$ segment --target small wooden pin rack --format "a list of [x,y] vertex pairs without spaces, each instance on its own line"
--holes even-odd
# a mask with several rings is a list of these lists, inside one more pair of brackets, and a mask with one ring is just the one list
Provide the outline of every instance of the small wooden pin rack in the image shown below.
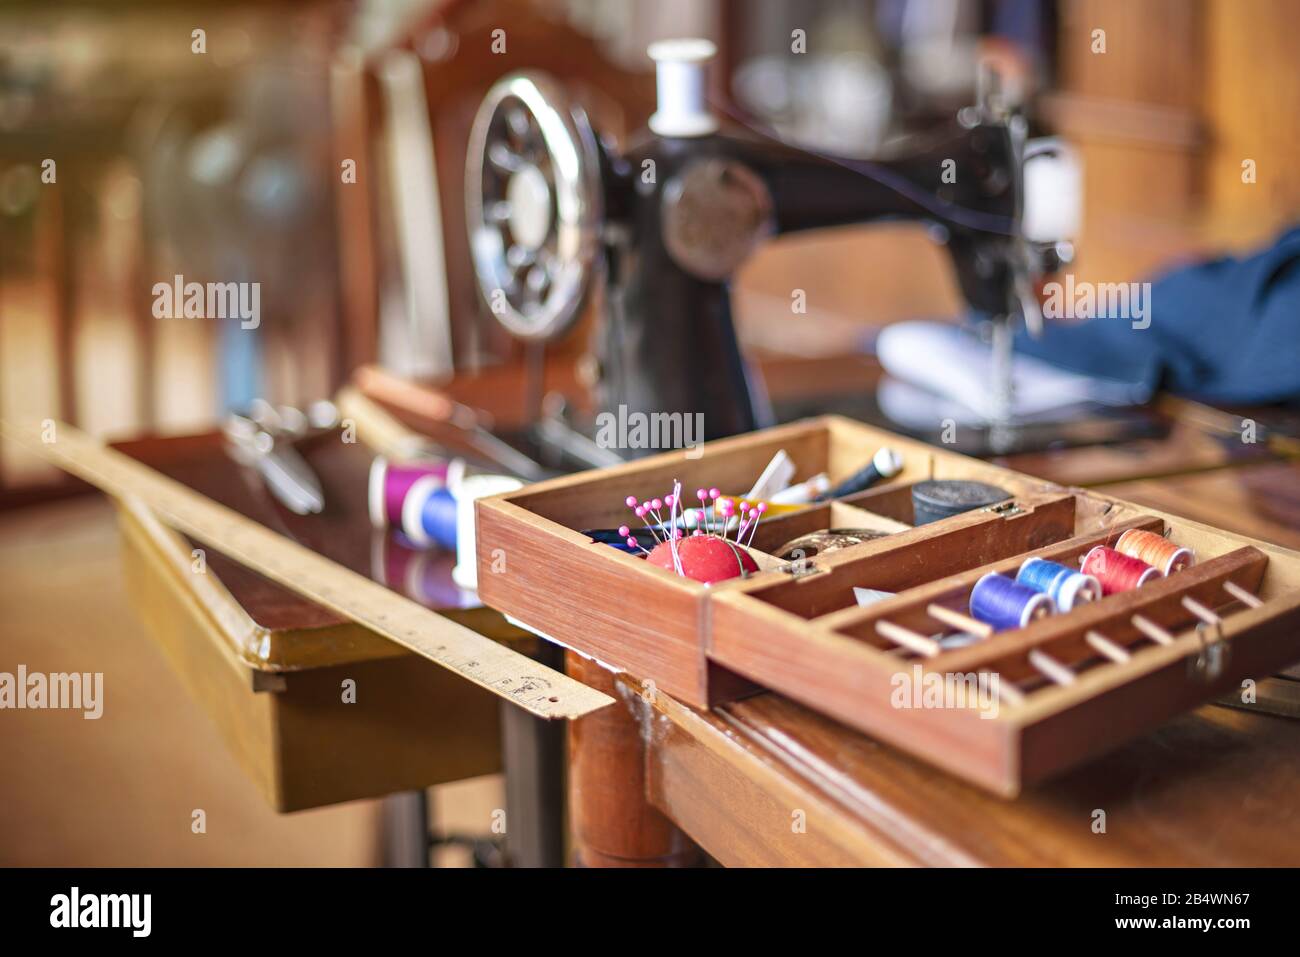
[[[1061,487],[838,417],[827,417],[706,444],[702,454],[671,453],[542,483],[478,503],[479,583],[482,600],[554,640],[635,676],[692,705],[703,708],[752,692],[755,685],[775,690],[1005,796],[1097,755],[1166,719],[1300,660],[1300,553],[1086,491]],[[763,571],[707,587],[586,537],[579,529],[616,526],[628,520],[624,497],[662,495],[674,482],[743,492],[777,451],[784,449],[798,466],[796,483],[825,470],[834,482],[854,472],[883,445],[901,452],[905,466],[896,477],[855,496],[762,520],[753,543]],[[1130,527],[1154,531],[1195,552],[1196,564],[1145,586],[997,633],[969,615],[970,589],[989,571],[1012,575],[1032,555],[1074,566],[1095,545],[1112,545]],[[969,479],[1000,486],[1013,496],[1006,502],[913,528],[911,487],[925,479]],[[770,553],[802,533],[827,528],[870,528],[892,534],[801,561],[781,562]],[[938,680],[969,691],[964,699],[913,693],[909,682],[933,688]],[[858,606],[855,586],[895,593],[873,604]],[[944,635],[969,632],[978,640],[954,648]]]

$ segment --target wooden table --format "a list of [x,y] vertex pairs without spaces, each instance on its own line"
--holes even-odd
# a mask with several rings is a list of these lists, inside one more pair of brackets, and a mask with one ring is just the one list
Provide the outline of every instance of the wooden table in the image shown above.
[[[639,683],[569,654],[568,667],[575,676],[620,698],[621,703],[568,726],[570,836],[576,858],[585,865],[691,865],[709,855],[728,865],[967,864],[1300,864],[1300,811],[1293,800],[1300,777],[1300,725],[1278,717],[1211,706],[1185,716],[1109,755],[1013,802],[999,800],[775,694],[765,693],[704,714],[660,694],[644,697]],[[1199,430],[1181,426],[1167,443],[1048,454],[1014,467],[1082,484],[1099,484],[1116,495],[1294,547],[1300,546],[1300,464],[1224,454]],[[208,696],[218,713],[229,701],[271,700],[266,692],[279,681],[308,682],[312,669],[251,668],[243,662],[239,688]],[[270,646],[290,664],[314,666],[324,675],[339,661],[314,660],[339,622],[320,620],[315,634],[281,631]],[[327,530],[321,536],[280,511],[265,517],[351,566],[370,560]],[[222,498],[234,489],[184,461],[193,450],[180,443],[154,463]],[[262,586],[244,570],[211,556],[218,579],[251,597]],[[180,661],[198,692],[231,662]],[[391,654],[355,635],[349,667]],[[487,743],[465,761],[498,761],[495,745]],[[332,470],[351,483],[359,480],[355,469]],[[302,723],[303,735],[317,734],[320,724]],[[1105,832],[1098,833],[1098,812],[1105,813]]]
[[[501,767],[499,707],[496,699],[432,664],[328,610],[314,604],[212,550],[201,550],[137,505],[119,503],[124,556],[132,601],[181,681],[217,724],[232,752],[275,809],[288,811],[409,790],[494,772]],[[327,504],[321,516],[296,516],[274,501],[256,474],[230,460],[217,433],[125,443],[121,449],[172,477],[365,575],[384,574],[390,542],[372,537],[365,496],[371,454],[330,434],[305,444],[302,451],[321,478]],[[450,584],[453,556],[409,551],[391,562],[420,560],[419,574],[394,576],[397,589],[425,588],[421,600],[468,624],[529,649],[536,643]],[[346,697],[343,683],[351,681],[356,693]]]
[[[359,798],[392,795],[385,804],[386,848],[390,862],[428,863],[426,787],[510,769],[505,781],[511,821],[506,850],[516,862],[542,864],[562,861],[562,728],[533,718],[437,666],[209,549],[203,556],[205,574],[193,574],[194,543],[165,528],[143,508],[119,504],[124,560],[134,604],[186,690],[208,712],[241,765],[276,810],[288,811]],[[328,433],[298,444],[322,481],[327,507],[319,516],[297,516],[274,501],[259,476],[231,461],[218,434],[123,442],[122,450],[249,517],[524,654],[558,665],[554,649],[506,621],[452,581],[455,554],[444,550],[416,551],[390,532],[373,530],[366,507],[371,451]],[[355,681],[354,700],[343,700],[342,685]]]
[[[570,725],[570,805],[572,837],[580,863],[591,866],[679,866],[700,863],[702,850],[726,865],[1008,865],[1013,866],[1300,865],[1300,721],[1210,704],[1013,801],[996,798],[776,694],[765,693],[703,713],[661,694],[649,694],[633,676],[615,676],[570,653],[567,666],[581,679],[619,696],[623,703]],[[1284,462],[1125,484],[1113,493],[1286,545],[1300,543],[1300,463]]]

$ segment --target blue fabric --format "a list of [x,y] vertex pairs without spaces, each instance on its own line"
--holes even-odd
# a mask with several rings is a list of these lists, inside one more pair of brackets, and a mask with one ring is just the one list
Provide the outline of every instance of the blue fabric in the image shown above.
[[1300,401],[1300,226],[1283,233],[1270,247],[1243,259],[1223,258],[1172,271],[1152,282],[1148,307],[1149,328],[1135,329],[1129,319],[1106,317],[1073,323],[1047,321],[1042,338],[1035,340],[1023,332],[1017,337],[1016,350],[1075,372],[1126,381],[1223,404],[1248,404]]

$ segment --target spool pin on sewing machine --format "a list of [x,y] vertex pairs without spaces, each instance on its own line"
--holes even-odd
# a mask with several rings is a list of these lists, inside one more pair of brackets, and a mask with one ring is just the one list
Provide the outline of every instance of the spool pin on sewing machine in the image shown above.
[[921,220],[950,253],[961,293],[970,309],[991,324],[996,418],[991,430],[1011,424],[1011,347],[1015,324],[1022,320],[1034,331],[1042,321],[1033,282],[1070,259],[1071,247],[1061,237],[1025,234],[1025,164],[1052,153],[1027,141],[1025,119],[1000,101],[992,83],[982,82],[977,104],[887,159],[865,162],[817,155],[750,134],[723,132],[705,103],[706,64],[716,50],[707,40],[675,40],[652,44],[649,51],[657,66],[658,104],[647,130],[621,156],[595,134],[582,109],[548,76],[530,71],[504,77],[491,88],[472,126],[467,163],[467,202],[471,249],[482,296],[497,319],[515,336],[534,343],[562,335],[576,318],[599,272],[606,277],[604,321],[599,332],[599,407],[641,413],[702,413],[706,439],[738,434],[771,423],[766,393],[742,358],[732,320],[729,282],[739,267],[767,237],[797,231],[885,220]]

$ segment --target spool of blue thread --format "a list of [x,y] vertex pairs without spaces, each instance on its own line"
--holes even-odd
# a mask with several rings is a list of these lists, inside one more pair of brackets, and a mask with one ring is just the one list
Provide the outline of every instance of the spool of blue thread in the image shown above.
[[457,501],[455,495],[435,477],[426,476],[415,483],[407,494],[402,507],[402,528],[407,537],[422,548],[435,544],[455,550],[457,542]]
[[1094,576],[1088,575],[1068,566],[1033,556],[1023,563],[1016,576],[1016,582],[1049,595],[1059,610],[1065,612],[1072,610],[1076,605],[1101,599],[1101,584]]
[[972,616],[978,620],[990,625],[996,630],[1003,630],[1024,627],[1034,620],[1054,612],[1055,604],[1050,596],[997,573],[989,573],[982,577],[973,588],[969,600],[969,608]]

